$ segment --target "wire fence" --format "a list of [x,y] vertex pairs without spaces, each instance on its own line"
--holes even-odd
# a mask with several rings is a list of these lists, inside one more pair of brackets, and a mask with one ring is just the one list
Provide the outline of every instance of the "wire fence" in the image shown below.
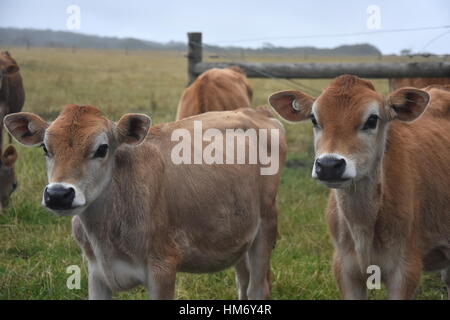
[[[279,40],[294,39],[323,38],[327,38],[344,37],[364,35],[372,35],[389,33],[410,32],[415,32],[429,30],[436,30],[445,29],[445,31],[434,37],[423,46],[418,52],[407,54],[410,58],[417,56],[428,58],[432,54],[421,53],[433,43],[449,34],[450,34],[450,25],[443,25],[439,26],[410,28],[376,30],[360,32],[344,33],[322,34],[296,36],[288,37],[284,36],[280,37],[271,37],[217,41],[218,44],[228,43],[233,44],[246,42]],[[320,91],[298,80],[294,80],[290,79],[277,77],[266,71],[257,70],[246,64],[244,68],[260,75],[264,78],[276,80],[302,90],[305,90],[315,95],[319,94]],[[208,49],[213,53],[210,57],[228,59],[232,63],[234,63],[235,55],[232,56],[230,52],[226,52],[227,48],[223,48],[222,50],[216,45],[204,43],[199,43],[194,41],[190,41],[189,44],[200,47],[203,49]],[[241,52],[241,60],[245,56]],[[448,55],[446,55],[444,60],[447,60]]]
[[[320,94],[320,91],[303,83],[298,80],[285,79],[276,77],[268,72],[264,72],[250,67],[250,66],[246,65],[245,68],[259,74],[264,78],[271,79],[282,82],[289,85],[301,90],[305,90],[310,92],[311,94],[316,95]],[[203,49],[209,48],[214,50],[218,48],[214,46],[209,44],[191,41],[190,43]],[[230,53],[226,53],[222,55],[225,59],[229,59],[233,64],[233,58]]]

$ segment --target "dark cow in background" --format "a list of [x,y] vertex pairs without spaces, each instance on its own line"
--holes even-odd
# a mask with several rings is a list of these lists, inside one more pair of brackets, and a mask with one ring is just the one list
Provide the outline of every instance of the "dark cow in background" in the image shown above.
[[[24,104],[25,95],[21,76],[19,72],[19,67],[15,60],[13,59],[8,51],[2,51],[0,54],[0,121],[1,125],[0,136],[0,151],[3,140],[3,119],[7,114],[19,112],[21,111]],[[11,137],[10,142],[11,144]]]
[[[14,164],[17,159],[17,152],[14,146],[9,146],[3,153],[3,119],[7,114],[19,112],[21,111],[24,103],[25,95],[21,76],[19,72],[19,67],[8,51],[1,51],[0,54],[0,212],[7,206],[10,196],[17,186]],[[9,141],[11,144],[11,136]]]
[[4,152],[0,157],[0,212],[8,205],[9,199],[14,190],[16,189],[17,185],[16,177],[14,168],[14,164],[17,159],[17,154],[16,150],[13,145],[10,145]]
[[391,92],[403,87],[407,87],[424,88],[430,85],[450,85],[450,78],[393,78],[389,79],[389,87]]
[[237,66],[223,69],[214,68],[205,72],[198,77],[189,87],[185,89],[179,102],[176,120],[183,119],[192,116],[211,111],[225,111],[239,109],[237,108],[251,107],[253,92],[248,82],[244,72]]

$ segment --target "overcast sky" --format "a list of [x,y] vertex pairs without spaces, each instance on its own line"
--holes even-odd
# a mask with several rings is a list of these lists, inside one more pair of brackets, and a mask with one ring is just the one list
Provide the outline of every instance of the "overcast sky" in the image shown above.
[[[338,1],[326,0],[219,0],[169,0],[157,1],[129,0],[123,1],[93,0],[0,0],[0,26],[5,27],[68,30],[67,23],[69,16],[66,11],[69,5],[77,5],[80,9],[80,29],[75,31],[87,34],[135,38],[166,42],[171,40],[186,41],[186,31],[203,31],[204,43],[258,47],[265,42],[285,46],[302,46],[333,47],[343,44],[368,42],[376,46],[384,53],[399,53],[401,49],[411,49],[416,52],[423,51],[438,53],[450,53],[450,28],[407,32],[383,32],[395,29],[402,29],[445,26],[450,26],[450,0],[444,0],[381,0],[377,1],[355,0]],[[323,37],[303,37],[308,36],[359,32],[371,34],[347,36]],[[367,9],[374,4],[379,9]],[[366,25],[369,19],[370,28]]]

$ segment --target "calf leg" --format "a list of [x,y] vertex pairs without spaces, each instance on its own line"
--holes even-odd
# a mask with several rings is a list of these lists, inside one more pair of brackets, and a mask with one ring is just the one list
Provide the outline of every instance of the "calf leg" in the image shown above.
[[100,275],[97,271],[95,262],[96,260],[93,250],[85,231],[83,225],[79,216],[74,216],[72,219],[72,233],[76,241],[82,250],[84,255],[88,261],[88,272],[89,270],[88,282],[89,300],[108,300],[112,298],[112,293],[110,289],[104,282]]
[[112,297],[112,292],[110,288],[104,283],[103,279],[99,276],[95,270],[95,267],[91,264],[89,264],[88,291],[89,296],[89,300],[110,300]]
[[250,271],[250,280],[247,294],[249,299],[268,299],[270,296],[270,287],[268,274],[270,271],[270,259],[272,251],[276,241],[277,233],[277,224],[276,215],[271,216],[263,216],[261,220],[260,227],[256,237],[249,251]]
[[247,290],[249,285],[250,275],[250,269],[249,258],[248,253],[246,253],[241,261],[240,261],[235,265],[236,277],[236,283],[238,290],[238,296],[240,300],[246,300],[248,299],[247,294]]
[[342,256],[336,251],[333,258],[333,272],[339,288],[342,298],[348,300],[364,300],[368,298],[366,281],[365,280],[361,273],[357,259],[355,255],[350,254]]
[[447,290],[448,294],[447,299],[450,300],[450,266],[449,268],[442,270],[441,273],[442,279],[443,281],[446,285],[447,286]]
[[148,276],[148,283],[147,288],[149,292],[150,297],[155,300],[173,300],[175,296],[176,269],[170,266],[166,266],[158,264],[151,266]]
[[387,276],[386,283],[389,299],[394,300],[407,300],[414,299],[418,285],[419,285],[422,269],[421,258],[406,260],[407,262],[398,266],[392,273]]

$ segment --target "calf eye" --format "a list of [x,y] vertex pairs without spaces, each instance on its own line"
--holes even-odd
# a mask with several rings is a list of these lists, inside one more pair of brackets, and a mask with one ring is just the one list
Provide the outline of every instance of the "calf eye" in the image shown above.
[[317,128],[318,127],[318,123],[313,113],[312,115],[311,113],[310,117],[311,123],[312,121],[313,126]]
[[106,155],[108,150],[108,146],[107,144],[103,144],[99,146],[94,155],[93,158],[104,158]]
[[363,130],[375,129],[376,128],[379,117],[376,115],[371,115],[367,120],[364,125],[362,129]]

